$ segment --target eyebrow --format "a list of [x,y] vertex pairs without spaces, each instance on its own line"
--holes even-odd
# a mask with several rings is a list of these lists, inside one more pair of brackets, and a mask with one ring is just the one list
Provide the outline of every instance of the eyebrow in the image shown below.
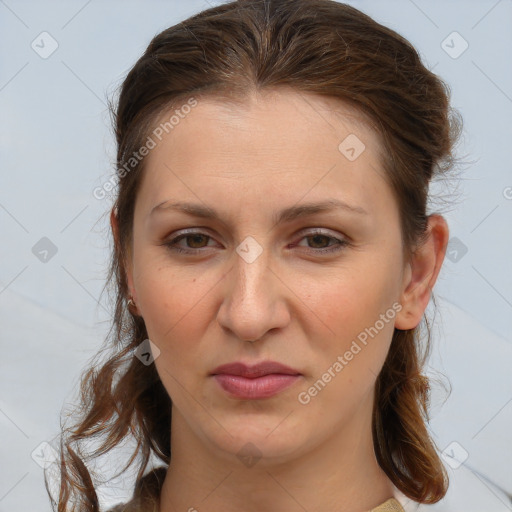
[[[332,211],[338,209],[353,213],[360,215],[368,215],[368,212],[360,206],[351,205],[338,199],[329,199],[321,202],[309,203],[294,206],[286,208],[274,214],[273,219],[274,224],[278,224],[286,222],[290,222],[296,219],[319,213]],[[178,211],[196,217],[208,219],[218,219],[219,215],[214,209],[198,204],[183,202],[173,202],[165,201],[153,207],[148,216],[164,211]]]

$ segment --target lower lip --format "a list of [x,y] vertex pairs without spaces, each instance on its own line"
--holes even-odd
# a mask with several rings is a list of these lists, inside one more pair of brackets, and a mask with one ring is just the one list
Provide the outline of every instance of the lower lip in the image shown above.
[[248,378],[237,375],[223,374],[217,374],[213,377],[227,393],[237,398],[246,399],[259,399],[268,398],[273,396],[287,388],[297,381],[302,376],[298,375],[276,374],[270,374],[255,378]]

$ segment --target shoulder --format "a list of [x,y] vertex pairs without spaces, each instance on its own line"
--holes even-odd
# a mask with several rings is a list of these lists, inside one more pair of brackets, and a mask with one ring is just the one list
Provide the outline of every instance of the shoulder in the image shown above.
[[159,507],[159,501],[162,485],[166,475],[167,471],[166,467],[161,466],[149,472],[137,482],[132,498],[129,502],[123,504],[119,504],[105,512],[157,512]]

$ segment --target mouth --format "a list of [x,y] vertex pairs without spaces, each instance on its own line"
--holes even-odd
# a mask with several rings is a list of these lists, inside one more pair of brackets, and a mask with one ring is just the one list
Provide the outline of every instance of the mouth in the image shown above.
[[300,379],[302,375],[299,371],[276,362],[270,361],[265,361],[258,364],[249,366],[239,362],[226,364],[218,367],[210,374],[219,385],[221,389],[231,397],[248,400],[262,399],[274,396],[292,385]]

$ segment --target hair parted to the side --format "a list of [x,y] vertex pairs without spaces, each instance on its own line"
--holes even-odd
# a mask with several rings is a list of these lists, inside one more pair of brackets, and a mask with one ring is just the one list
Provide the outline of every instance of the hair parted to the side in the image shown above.
[[[424,240],[428,218],[426,213],[429,182],[453,169],[453,146],[460,131],[460,118],[450,107],[448,86],[424,66],[416,50],[406,39],[354,8],[331,0],[240,0],[208,9],[158,34],[127,75],[121,87],[117,105],[113,110],[117,145],[117,170],[126,169],[127,162],[143,145],[162,114],[185,103],[189,98],[218,97],[241,102],[253,91],[283,87],[338,99],[354,106],[368,118],[381,137],[384,149],[383,166],[399,206],[404,253],[408,258]],[[82,376],[80,402],[74,426],[63,428],[61,439],[60,495],[51,501],[54,511],[100,512],[95,483],[87,464],[119,445],[126,436],[134,436],[138,446],[122,472],[138,459],[138,482],[142,479],[152,453],[167,466],[171,460],[170,446],[171,402],[153,364],[145,366],[132,353],[148,337],[143,319],[127,310],[128,289],[123,265],[131,243],[134,207],[145,164],[144,158],[128,172],[119,173],[115,202],[119,226],[117,240],[113,247],[105,289],[114,294],[115,311],[106,346],[111,352],[108,360],[92,365]],[[448,485],[447,474],[427,430],[429,386],[421,371],[429,350],[430,334],[421,349],[418,327],[407,332],[395,329],[388,356],[376,382],[372,429],[377,460],[395,486],[408,497],[421,503],[435,503],[445,495]],[[81,446],[90,439],[100,442],[98,448],[87,453]]]

